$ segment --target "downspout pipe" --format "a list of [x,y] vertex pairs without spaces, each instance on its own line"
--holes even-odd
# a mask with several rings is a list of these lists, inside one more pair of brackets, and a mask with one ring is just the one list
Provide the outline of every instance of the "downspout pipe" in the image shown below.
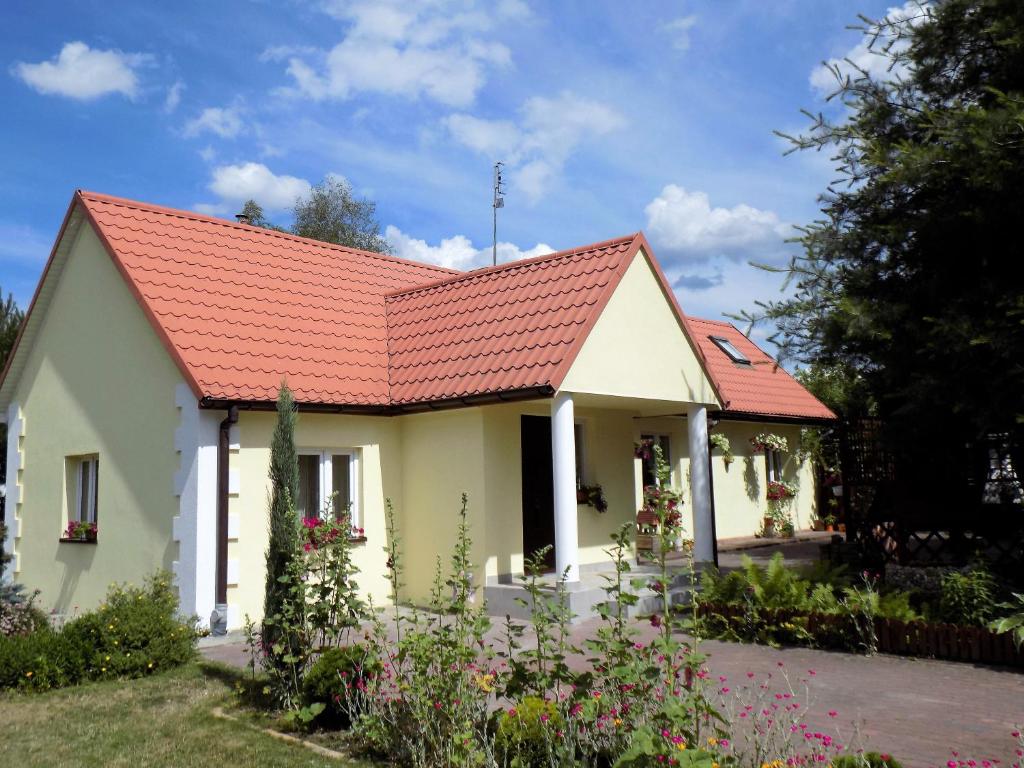
[[216,536],[215,607],[210,620],[211,632],[215,635],[225,635],[227,631],[227,594],[229,498],[230,440],[230,428],[238,423],[239,410],[237,405],[229,405],[226,417],[219,425]]

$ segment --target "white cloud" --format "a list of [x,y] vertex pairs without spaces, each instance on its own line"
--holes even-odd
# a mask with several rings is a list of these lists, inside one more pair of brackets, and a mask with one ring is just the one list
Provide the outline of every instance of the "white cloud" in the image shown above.
[[175,111],[179,105],[181,100],[181,94],[185,87],[183,81],[177,80],[168,90],[164,104],[164,112],[171,113]]
[[401,0],[346,2],[335,1],[323,3],[324,11],[349,25],[344,39],[324,54],[317,56],[281,47],[269,48],[262,54],[268,59],[288,57],[287,72],[294,81],[293,92],[315,99],[348,99],[361,91],[410,98],[424,97],[449,106],[465,106],[472,103],[491,69],[508,66],[511,56],[505,45],[485,39],[498,19],[519,17],[522,11],[521,4],[504,3],[484,11],[463,3],[410,4]]
[[183,134],[187,137],[195,137],[205,132],[213,133],[223,138],[234,138],[242,132],[244,126],[237,106],[230,107],[209,107],[203,110],[199,116],[186,123]]
[[152,55],[93,49],[83,42],[67,42],[54,59],[37,63],[17,62],[13,68],[13,73],[32,88],[43,94],[63,96],[85,101],[95,99],[108,94],[119,93],[133,100],[137,95],[139,85],[136,69],[152,61]]
[[775,213],[740,204],[730,208],[712,207],[708,195],[700,191],[689,192],[676,184],[669,184],[645,208],[647,231],[655,247],[661,248],[686,260],[702,260],[719,254],[739,258],[745,256],[767,260],[770,251],[779,252],[783,247],[784,239],[792,233],[791,228],[782,222]]
[[[395,254],[400,257],[416,261],[436,264],[453,269],[467,270],[492,264],[492,251],[490,247],[477,249],[464,234],[442,239],[437,246],[430,245],[424,240],[411,237],[393,225],[389,225],[385,231],[385,238],[391,245]],[[539,243],[532,248],[524,250],[511,243],[499,242],[497,246],[497,256],[499,264],[554,252],[553,248],[543,243]]]
[[671,36],[671,41],[674,48],[680,51],[685,51],[689,49],[691,44],[690,36],[690,32],[697,22],[697,16],[693,15],[689,15],[671,20],[662,26],[662,31]]
[[570,156],[584,142],[624,127],[626,122],[622,115],[606,104],[583,98],[567,91],[555,97],[531,97],[520,108],[521,117],[518,125],[506,120],[488,120],[465,114],[455,114],[446,118],[444,123],[453,137],[464,145],[495,160],[502,159],[507,163],[513,186],[525,195],[528,201],[535,202],[543,196]]
[[[812,70],[810,77],[810,85],[823,96],[834,91],[838,85],[834,71],[837,66],[841,75],[855,77],[858,69],[866,71],[874,80],[892,80],[906,73],[906,68],[902,65],[894,67],[890,71],[891,57],[882,54],[884,38],[880,38],[872,47],[869,35],[863,35],[860,41],[843,56],[831,59]],[[888,8],[885,17],[888,21],[897,22],[907,21],[912,28],[924,22],[930,17],[927,2],[916,0],[908,0],[903,5]],[[895,42],[892,48],[893,53],[907,48],[907,40]]]
[[252,198],[267,210],[284,210],[293,206],[297,198],[307,196],[311,189],[310,183],[303,179],[288,175],[276,175],[266,166],[260,163],[249,162],[241,164],[218,166],[213,171],[209,189],[219,196],[226,202],[243,202]]

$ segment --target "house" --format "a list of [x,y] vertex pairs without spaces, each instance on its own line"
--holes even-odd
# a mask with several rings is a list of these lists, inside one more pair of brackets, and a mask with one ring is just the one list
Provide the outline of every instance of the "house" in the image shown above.
[[[663,442],[677,483],[686,486],[697,557],[707,561],[713,554],[712,477],[719,535],[752,534],[763,516],[767,460],[742,451],[750,435],[769,426],[788,437],[793,450],[770,470],[801,477],[796,522],[805,526],[813,494],[808,472],[795,458],[800,424],[832,415],[734,327],[685,317],[642,233],[465,274],[177,210],[81,191],[75,193],[0,384],[0,405],[8,427],[7,550],[15,554],[13,577],[42,592],[42,600],[62,613],[96,604],[113,581],[137,581],[160,566],[174,572],[184,611],[225,620],[233,628],[262,611],[267,520],[269,450],[278,385],[285,379],[298,401],[301,487],[297,503],[303,515],[316,515],[331,496],[349,505],[365,537],[354,553],[363,591],[384,600],[385,503],[394,503],[412,594],[426,596],[437,557],[448,557],[462,492],[467,493],[479,580],[498,581],[523,570],[523,553],[553,544],[555,566],[577,580],[581,568],[602,560],[611,533],[635,515],[645,471],[633,448],[644,435]],[[739,459],[728,471],[708,459],[708,419],[730,437]],[[609,506],[606,514],[576,503],[578,484],[600,484]],[[72,521],[98,524],[95,540],[82,541],[63,535]]]

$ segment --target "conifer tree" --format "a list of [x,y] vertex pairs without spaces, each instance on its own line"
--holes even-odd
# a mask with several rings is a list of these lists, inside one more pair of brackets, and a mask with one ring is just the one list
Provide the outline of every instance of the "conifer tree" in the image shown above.
[[[295,401],[286,383],[282,382],[277,401],[277,422],[272,440],[269,475],[271,482],[269,505],[269,540],[266,555],[266,581],[264,611],[265,618],[270,619],[279,614],[284,603],[288,598],[288,586],[280,581],[280,577],[287,573],[292,562],[298,554],[299,538],[299,525],[295,508],[295,501],[299,483],[298,462],[294,439],[294,431],[296,420]],[[275,633],[272,627],[264,624],[264,641],[271,641]]]

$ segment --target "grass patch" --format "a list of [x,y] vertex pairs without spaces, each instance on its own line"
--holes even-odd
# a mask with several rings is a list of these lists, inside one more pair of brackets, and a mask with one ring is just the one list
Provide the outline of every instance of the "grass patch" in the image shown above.
[[284,743],[243,723],[213,717],[212,710],[219,706],[231,711],[236,699],[232,692],[233,673],[224,668],[203,663],[193,663],[161,675],[136,680],[99,682],[38,694],[0,694],[0,721],[3,725],[3,737],[0,741],[0,764],[23,768],[61,766],[204,766],[225,761],[238,765],[369,768],[370,764],[358,760],[338,761],[322,757],[301,746]]

